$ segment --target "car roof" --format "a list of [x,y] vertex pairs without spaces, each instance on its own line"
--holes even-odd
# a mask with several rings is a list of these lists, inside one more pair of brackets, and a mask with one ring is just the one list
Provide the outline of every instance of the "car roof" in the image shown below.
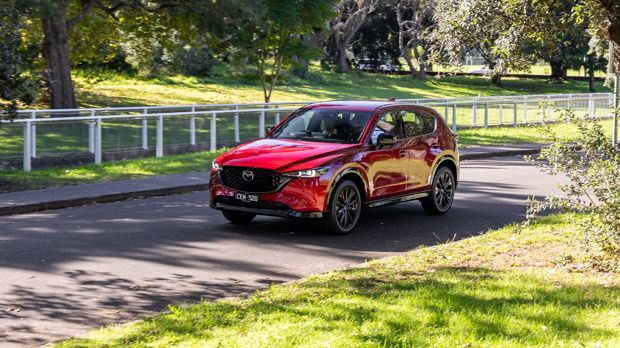
[[309,104],[305,106],[306,108],[335,109],[346,110],[363,111],[367,111],[372,112],[381,107],[392,106],[413,106],[417,104],[402,102],[387,101],[371,100],[343,100],[341,101],[336,101],[320,102]]

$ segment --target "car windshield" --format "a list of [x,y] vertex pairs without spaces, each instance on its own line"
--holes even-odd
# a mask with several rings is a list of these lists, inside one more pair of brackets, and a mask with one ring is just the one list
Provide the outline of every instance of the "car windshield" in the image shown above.
[[317,108],[313,109],[305,108],[296,111],[281,124],[269,134],[268,138],[275,139],[288,139],[319,142],[342,143],[356,143],[360,141],[371,117],[371,112]]

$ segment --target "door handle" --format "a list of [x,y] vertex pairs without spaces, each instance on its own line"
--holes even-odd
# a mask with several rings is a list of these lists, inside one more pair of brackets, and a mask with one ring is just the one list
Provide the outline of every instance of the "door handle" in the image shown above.
[[400,157],[405,157],[407,154],[408,153],[404,150],[400,150],[399,153]]

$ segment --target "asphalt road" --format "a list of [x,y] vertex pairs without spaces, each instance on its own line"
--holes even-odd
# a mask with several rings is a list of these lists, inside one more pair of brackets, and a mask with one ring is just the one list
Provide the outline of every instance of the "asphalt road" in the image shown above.
[[2,217],[0,221],[0,346],[34,346],[85,333],[106,324],[130,321],[142,316],[150,316],[166,309],[168,305],[240,295],[276,283],[291,281],[310,274],[351,267],[367,260],[403,253],[421,244],[431,245],[448,240],[465,238],[524,218],[526,197],[553,193],[560,178],[543,174],[518,156],[462,162],[461,181],[452,210],[446,216],[432,217],[425,215],[418,202],[409,202],[394,206],[365,210],[356,231],[346,236],[321,235],[317,224],[302,220],[259,217],[249,226],[230,225],[219,212],[210,209],[206,192],[129,201]]

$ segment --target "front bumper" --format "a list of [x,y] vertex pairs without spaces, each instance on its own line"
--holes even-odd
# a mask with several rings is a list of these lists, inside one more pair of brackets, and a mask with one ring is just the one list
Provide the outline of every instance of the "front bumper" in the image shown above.
[[293,179],[284,186],[280,191],[273,193],[256,193],[259,197],[259,202],[253,203],[239,202],[234,199],[236,191],[224,186],[217,173],[212,171],[210,181],[210,207],[219,210],[231,210],[262,215],[286,217],[311,218],[319,218],[324,216],[329,182],[326,178],[309,178],[305,179],[299,178]]

